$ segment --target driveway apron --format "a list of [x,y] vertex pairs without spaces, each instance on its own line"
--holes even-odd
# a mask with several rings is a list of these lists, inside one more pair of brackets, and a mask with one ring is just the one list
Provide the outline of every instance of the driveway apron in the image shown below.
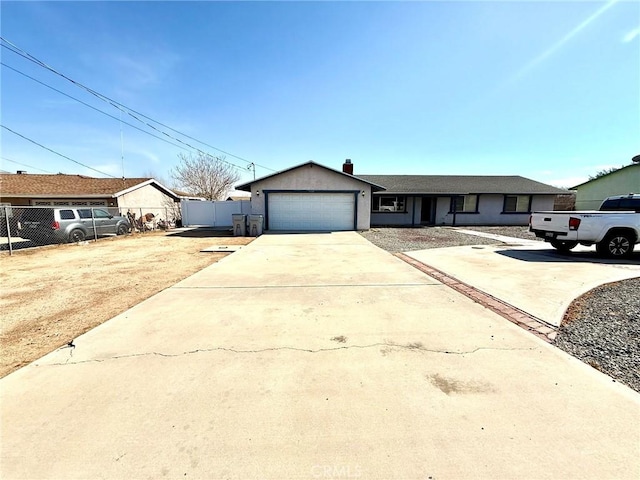
[[75,347],[58,350],[0,380],[2,439],[0,478],[258,478],[262,479],[353,478],[441,479],[448,478],[638,478],[640,471],[640,395],[542,341],[366,241],[354,231],[334,234],[264,235],[230,256],[147,300],[75,340]]

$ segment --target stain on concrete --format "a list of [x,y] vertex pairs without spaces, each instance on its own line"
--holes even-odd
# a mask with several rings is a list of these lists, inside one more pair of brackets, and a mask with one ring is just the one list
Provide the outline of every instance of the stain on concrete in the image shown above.
[[495,392],[495,388],[490,383],[479,381],[467,381],[444,376],[439,374],[426,375],[427,380],[434,386],[447,395],[487,394]]

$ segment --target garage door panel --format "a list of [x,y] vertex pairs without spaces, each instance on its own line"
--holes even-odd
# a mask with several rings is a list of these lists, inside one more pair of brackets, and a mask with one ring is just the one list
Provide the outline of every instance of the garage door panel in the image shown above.
[[268,199],[269,230],[292,230],[301,231],[324,230],[330,231],[354,229],[355,207],[355,198],[353,193],[270,193]]

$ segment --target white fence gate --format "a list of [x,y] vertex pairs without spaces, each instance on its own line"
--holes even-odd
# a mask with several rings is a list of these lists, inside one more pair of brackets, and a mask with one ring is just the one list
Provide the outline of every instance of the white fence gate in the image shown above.
[[251,206],[249,200],[233,201],[199,201],[187,200],[181,202],[182,220],[183,226],[233,227],[232,214],[251,214]]

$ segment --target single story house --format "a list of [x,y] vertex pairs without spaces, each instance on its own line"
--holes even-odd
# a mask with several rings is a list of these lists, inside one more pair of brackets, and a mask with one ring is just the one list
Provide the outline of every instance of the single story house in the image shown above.
[[634,163],[571,188],[576,191],[576,199],[575,206],[576,210],[597,210],[605,198],[616,195],[625,195],[631,193],[640,193],[640,163]]
[[175,217],[179,212],[180,196],[152,178],[96,178],[80,175],[54,174],[28,174],[20,170],[17,174],[0,173],[0,206],[75,206],[104,207],[125,214],[129,208],[141,216],[140,210],[165,218]]
[[275,231],[352,230],[364,230],[374,226],[464,225],[527,225],[531,210],[553,210],[555,196],[570,192],[519,176],[445,176],[415,175],[354,175],[352,161],[346,160],[341,172],[311,161],[240,185],[235,189],[251,192],[251,212],[264,215],[265,229]]

